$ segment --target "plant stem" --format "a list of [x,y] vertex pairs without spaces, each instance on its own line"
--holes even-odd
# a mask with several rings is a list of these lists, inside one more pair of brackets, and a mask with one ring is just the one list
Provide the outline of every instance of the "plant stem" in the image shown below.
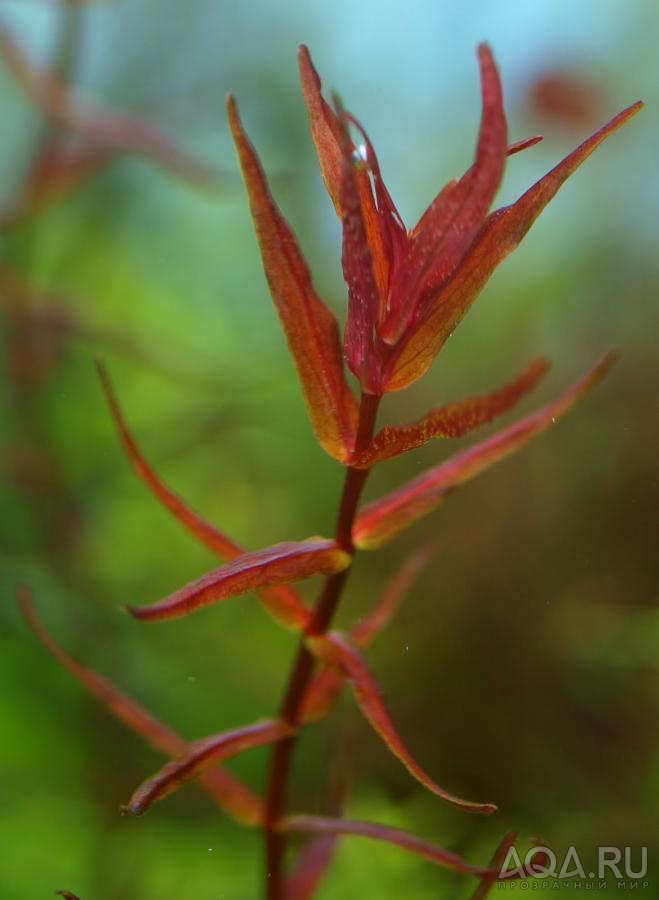
[[[273,753],[267,792],[265,832],[266,846],[266,900],[284,900],[283,860],[286,837],[275,829],[284,811],[293,758],[297,740],[296,735],[276,744]],[[353,555],[352,530],[359,501],[370,470],[355,469],[347,466],[337,521],[335,539],[342,549]],[[279,716],[294,727],[298,724],[302,702],[313,673],[315,662],[302,639],[289,678]],[[322,634],[327,630],[336,611],[350,571],[348,567],[341,572],[327,577],[306,634]],[[367,447],[373,435],[380,397],[364,393],[361,398],[355,450],[359,452]]]

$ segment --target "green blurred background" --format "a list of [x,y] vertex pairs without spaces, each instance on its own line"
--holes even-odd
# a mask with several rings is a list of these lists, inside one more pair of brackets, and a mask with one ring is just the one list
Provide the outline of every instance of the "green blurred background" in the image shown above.
[[[507,828],[546,839],[560,856],[573,843],[588,869],[600,845],[649,847],[651,897],[659,897],[659,700],[657,578],[657,314],[656,175],[659,8],[654,0],[500,0],[301,3],[128,0],[84,6],[36,0],[1,0],[1,20],[35,61],[56,65],[91,98],[144,117],[176,136],[187,151],[221,170],[216,190],[197,190],[141,159],[125,155],[63,200],[2,228],[1,269],[30,287],[2,295],[2,545],[0,897],[33,900],[65,887],[86,900],[253,900],[261,894],[261,837],[227,822],[191,785],[140,819],[119,816],[119,806],[161,758],[108,716],[34,641],[13,606],[14,583],[29,582],[48,628],[77,657],[106,674],[191,738],[246,722],[276,710],[295,644],[249,596],[171,623],[149,625],[128,619],[120,605],[154,600],[217,564],[150,498],[121,453],[93,368],[94,356],[106,359],[130,421],[145,451],[171,485],[213,521],[250,547],[331,531],[342,472],[316,447],[264,279],[223,111],[224,93],[234,91],[283,209],[298,232],[319,289],[341,316],[345,303],[338,227],[318,173],[297,80],[295,45],[306,41],[324,78],[368,128],[393,195],[411,223],[446,180],[464,170],[471,159],[479,112],[475,43],[488,39],[502,67],[512,139],[541,131],[546,142],[511,161],[500,200],[508,203],[607,117],[641,96],[649,105],[575,175],[490,285],[424,381],[384,404],[389,421],[404,421],[433,405],[502,383],[539,351],[554,358],[553,374],[527,409],[551,396],[613,346],[623,358],[607,380],[555,429],[451,498],[441,509],[380,554],[360,557],[339,619],[347,624],[366,608],[409,549],[433,536],[438,552],[395,623],[369,654],[401,731],[422,763],[443,783],[471,797],[498,802],[502,812],[488,820],[465,816],[424,793],[385,751],[346,698],[327,723],[309,729],[300,749],[292,806],[322,812],[329,761],[352,770],[348,814],[405,827],[483,863]],[[474,885],[392,848],[346,838],[320,898],[467,898]],[[0,187],[7,206],[22,184],[45,126],[5,68],[0,66]],[[446,456],[452,448],[438,442],[382,467],[368,488],[372,498]],[[232,766],[255,786],[262,786],[267,753],[255,750]],[[577,88],[587,100],[573,109]]]

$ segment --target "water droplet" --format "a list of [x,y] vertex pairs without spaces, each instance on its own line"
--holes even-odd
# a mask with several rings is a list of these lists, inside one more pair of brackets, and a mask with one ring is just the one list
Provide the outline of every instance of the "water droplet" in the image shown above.
[[368,161],[368,157],[366,145],[362,143],[356,146],[352,154],[352,161],[357,168],[362,168],[367,166]]
[[194,675],[188,675],[187,678],[188,682],[195,682],[196,680],[196,676]]

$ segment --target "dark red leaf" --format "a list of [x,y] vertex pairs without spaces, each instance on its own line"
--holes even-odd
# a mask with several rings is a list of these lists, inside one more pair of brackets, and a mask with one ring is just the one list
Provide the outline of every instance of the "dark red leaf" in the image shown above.
[[[415,551],[406,558],[370,611],[350,631],[350,638],[358,647],[367,648],[376,636],[392,619],[422,570],[429,561],[434,550],[434,545],[428,545]],[[344,678],[337,669],[327,668],[319,673],[310,684],[305,694],[300,720],[304,722],[320,721],[330,712],[344,686]]]
[[408,329],[426,292],[443,284],[456,267],[480,230],[501,182],[507,151],[507,128],[500,79],[491,51],[487,45],[483,44],[478,47],[483,112],[475,162],[462,179],[446,186],[426,211],[417,225],[410,233],[410,244],[406,264],[398,268],[390,289],[393,307],[379,332],[387,344],[395,345]]
[[400,390],[423,375],[427,370],[448,337],[459,323],[483,288],[498,264],[516,248],[537,218],[567,179],[591,154],[601,143],[639,111],[643,104],[639,101],[621,112],[579,146],[513,204],[493,212],[452,276],[437,292],[433,300],[428,303],[427,312],[407,335],[391,362],[386,384],[387,391]]
[[584,393],[602,378],[617,359],[616,354],[607,354],[599,364],[552,402],[482,442],[458,454],[424,473],[383,498],[368,505],[359,513],[353,531],[353,542],[359,549],[375,549],[395,537],[398,533],[435,509],[450,491],[517,450],[533,437],[550,427],[575,404]]
[[352,687],[356,700],[363,714],[391,751],[417,780],[432,792],[446,801],[466,811],[487,814],[495,812],[497,808],[493,803],[476,803],[462,799],[451,794],[430,778],[413,757],[399,736],[386,708],[381,691],[366,662],[361,655],[342,634],[334,632],[326,635],[307,637],[307,644],[314,656],[327,665],[337,668]]
[[[244,554],[245,550],[234,540],[201,517],[164,483],[145,458],[128,427],[106,368],[102,363],[97,362],[98,373],[125,452],[138,475],[157,498],[187,530],[221,558],[232,560]],[[310,615],[298,594],[290,585],[281,585],[256,591],[258,595],[272,615],[283,625],[301,630],[307,625]]]
[[311,900],[321,883],[334,857],[339,836],[335,834],[321,834],[309,843],[302,852],[298,860],[294,871],[287,880],[286,900]]
[[493,874],[490,869],[476,865],[441,847],[400,829],[376,823],[298,814],[288,816],[279,824],[279,829],[285,832],[360,836],[396,845],[437,865],[459,873],[481,877]]
[[128,606],[128,611],[137,618],[151,621],[181,617],[210,604],[258,589],[288,582],[300,580],[319,574],[334,574],[346,568],[350,562],[350,556],[338,547],[335,541],[315,537],[299,542],[285,542],[256,551],[246,553],[223,566],[205,574],[164,599],[152,605],[138,608]]
[[163,798],[179,788],[188,781],[199,776],[206,770],[217,763],[235,756],[245,750],[275,742],[290,735],[293,730],[289,725],[280,720],[263,720],[253,724],[217,734],[190,743],[180,757],[167,763],[151,778],[143,783],[133,794],[125,809],[137,815],[143,814],[154,802]]
[[[505,861],[509,850],[514,844],[518,835],[514,832],[508,832],[504,837],[495,851],[490,862],[490,868],[496,872],[500,872]],[[484,877],[470,900],[486,900],[490,893],[493,886],[497,882],[497,877],[493,874],[492,878]]]
[[433,409],[414,424],[399,426],[386,426],[377,434],[368,448],[362,453],[351,459],[350,464],[357,468],[369,468],[378,463],[422,446],[433,438],[456,438],[461,437],[478,427],[489,422],[510,409],[535,387],[548,370],[549,360],[541,357],[530,363],[524,371],[512,381],[493,392]]

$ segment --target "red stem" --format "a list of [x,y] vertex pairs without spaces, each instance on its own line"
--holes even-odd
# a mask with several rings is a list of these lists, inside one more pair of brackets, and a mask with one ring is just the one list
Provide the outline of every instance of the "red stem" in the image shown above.
[[[266,802],[265,836],[266,840],[266,900],[284,900],[283,860],[286,837],[275,829],[283,815],[297,737],[293,736],[278,743],[273,750]],[[343,550],[353,555],[352,530],[358,505],[369,471],[347,467],[334,538]],[[290,674],[279,716],[293,726],[297,726],[303,699],[314,670],[314,660],[302,639]],[[322,634],[327,630],[335,613],[350,572],[348,568],[341,572],[327,577],[306,634]],[[359,453],[368,446],[373,435],[380,397],[364,393],[361,398],[358,430],[354,450]]]

